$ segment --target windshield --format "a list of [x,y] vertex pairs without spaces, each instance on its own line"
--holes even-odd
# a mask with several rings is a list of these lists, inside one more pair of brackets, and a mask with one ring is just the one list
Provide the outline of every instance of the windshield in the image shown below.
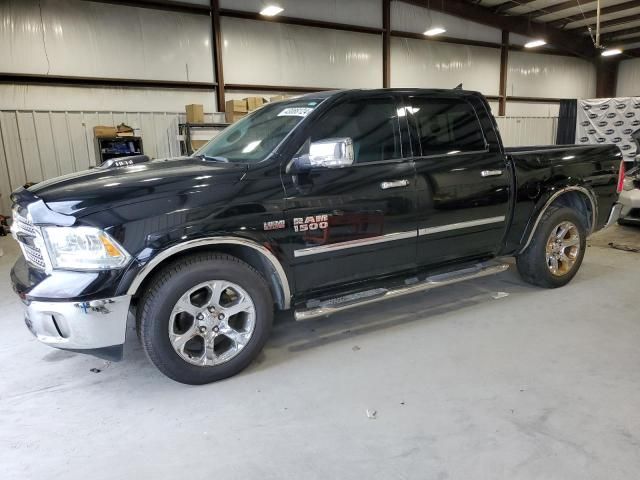
[[323,99],[306,98],[290,101],[278,102],[266,105],[225,129],[217,136],[197,151],[193,155],[214,161],[246,163],[256,163],[264,160],[296,125],[315,108]]

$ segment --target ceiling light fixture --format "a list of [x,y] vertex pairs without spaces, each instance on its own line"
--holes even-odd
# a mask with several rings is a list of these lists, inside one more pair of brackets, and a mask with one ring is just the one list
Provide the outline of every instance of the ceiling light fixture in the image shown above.
[[433,27],[424,32],[425,37],[426,36],[433,36],[441,34],[446,32],[446,29],[441,27]]
[[260,11],[260,14],[264,16],[273,16],[277,15],[283,11],[283,8],[280,7],[276,5],[268,5]]
[[529,42],[524,45],[525,48],[534,48],[545,45],[546,43],[546,41],[541,39],[537,39]]
[[612,48],[614,49],[607,49],[603,51],[602,51],[601,55],[604,56],[611,56],[618,55],[622,53],[622,50],[617,48]]

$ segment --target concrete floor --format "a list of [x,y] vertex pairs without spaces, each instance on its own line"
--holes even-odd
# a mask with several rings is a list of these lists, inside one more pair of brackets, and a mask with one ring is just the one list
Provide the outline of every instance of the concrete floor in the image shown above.
[[[323,320],[298,325],[285,316],[278,321],[263,356],[244,373],[220,383],[198,387],[183,386],[164,377],[147,361],[132,331],[128,336],[124,362],[110,364],[88,356],[53,350],[36,342],[23,325],[20,304],[9,288],[8,273],[17,249],[10,239],[0,238],[6,256],[0,258],[0,291],[3,333],[0,339],[0,462],[2,479],[235,479],[492,479],[636,479],[640,470],[640,254],[591,246],[580,273],[568,287],[545,291],[522,283],[514,269],[500,275],[369,307]],[[375,419],[367,418],[366,409],[378,411]]]

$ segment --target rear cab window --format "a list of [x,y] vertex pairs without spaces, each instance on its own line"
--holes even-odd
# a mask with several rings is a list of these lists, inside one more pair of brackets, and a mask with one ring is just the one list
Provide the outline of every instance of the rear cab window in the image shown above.
[[480,122],[474,109],[468,102],[460,98],[446,98],[413,96],[408,99],[408,104],[405,108],[410,115],[412,126],[411,130],[416,139],[418,152],[425,156],[484,151],[487,145]]

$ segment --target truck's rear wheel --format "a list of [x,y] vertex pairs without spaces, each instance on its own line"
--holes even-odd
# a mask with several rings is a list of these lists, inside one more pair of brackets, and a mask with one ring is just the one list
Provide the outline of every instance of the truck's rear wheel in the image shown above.
[[565,285],[574,277],[581,265],[586,250],[586,229],[584,225],[584,221],[577,212],[569,208],[563,207],[550,207],[544,214],[530,244],[524,252],[517,257],[517,269],[524,280],[532,284],[548,288],[555,288]]
[[181,383],[194,384],[210,383],[233,375],[244,369],[261,351],[268,337],[273,317],[273,301],[268,287],[263,277],[253,268],[235,257],[210,253],[202,253],[182,258],[164,268],[153,280],[142,299],[138,321],[141,340],[145,351],[152,362],[167,376]]

